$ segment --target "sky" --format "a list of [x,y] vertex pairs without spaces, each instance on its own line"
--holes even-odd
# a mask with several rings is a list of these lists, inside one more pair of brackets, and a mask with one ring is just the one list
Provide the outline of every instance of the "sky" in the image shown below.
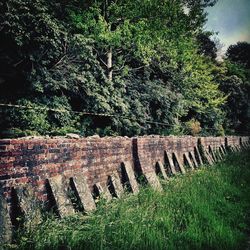
[[228,46],[232,44],[236,44],[239,41],[245,41],[250,42],[250,0],[219,0],[215,6],[207,8],[208,16],[208,20],[205,29],[210,31],[219,32],[217,36],[221,43],[225,45],[223,48],[224,52],[225,52]]

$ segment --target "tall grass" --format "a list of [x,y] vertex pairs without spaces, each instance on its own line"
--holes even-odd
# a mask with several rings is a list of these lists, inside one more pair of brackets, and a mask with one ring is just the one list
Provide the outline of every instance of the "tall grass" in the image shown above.
[[226,161],[211,167],[204,167],[192,172],[172,178],[168,182],[163,182],[164,192],[156,192],[148,187],[142,189],[138,195],[126,195],[121,199],[107,203],[100,201],[96,212],[90,215],[79,214],[63,219],[49,218],[43,223],[28,231],[22,233],[17,244],[17,249],[89,249],[198,249],[244,249],[245,245],[249,219],[250,199],[250,160],[249,151],[239,154],[234,154],[228,157]]

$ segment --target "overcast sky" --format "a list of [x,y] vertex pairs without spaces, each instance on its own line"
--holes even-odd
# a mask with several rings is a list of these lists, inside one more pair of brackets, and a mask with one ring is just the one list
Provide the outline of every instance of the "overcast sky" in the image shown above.
[[211,30],[217,32],[219,32],[218,37],[223,44],[225,45],[224,50],[230,45],[238,42],[239,41],[245,41],[250,42],[250,0],[218,0],[217,4],[213,7],[207,8],[208,15],[208,19],[206,27],[206,30]]

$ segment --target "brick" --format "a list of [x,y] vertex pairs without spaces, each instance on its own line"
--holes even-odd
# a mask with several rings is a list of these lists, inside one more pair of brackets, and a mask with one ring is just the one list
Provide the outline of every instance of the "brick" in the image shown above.
[[9,139],[1,139],[0,141],[0,145],[10,145],[11,144],[11,140]]
[[[167,162],[167,156],[169,157],[170,163],[173,173],[175,173],[175,168],[172,161],[172,155],[174,151],[181,165],[183,156],[186,152],[187,157],[193,159],[195,166],[202,163],[202,159],[198,149],[198,139],[190,136],[179,137],[169,136],[144,136],[146,137],[128,138],[118,137],[96,138],[66,139],[68,138],[42,139],[24,139],[0,140],[0,180],[7,187],[14,185],[24,185],[28,182],[32,183],[34,189],[43,185],[46,178],[55,177],[64,175],[69,178],[76,173],[84,173],[88,187],[91,188],[95,183],[99,183],[106,188],[107,177],[115,173],[120,174],[121,163],[125,162],[131,178],[135,185],[135,192],[138,192],[137,182],[133,175],[138,174],[143,174],[154,184],[157,177],[154,175],[156,163],[161,163],[161,169]],[[206,149],[205,154],[212,163],[213,159],[208,150],[210,146],[214,152],[220,150],[222,155],[228,145],[234,150],[240,150],[242,145],[249,146],[249,137],[242,137],[230,136],[228,137],[208,137],[200,139],[202,146]],[[198,163],[195,161],[194,148],[197,156]],[[181,172],[185,172],[184,165]],[[119,181],[116,187],[120,188]],[[38,191],[37,196],[42,196]],[[117,176],[112,180],[118,180]],[[227,145],[225,143],[227,138]]]
[[8,148],[7,147],[6,145],[0,145],[0,151],[4,151]]

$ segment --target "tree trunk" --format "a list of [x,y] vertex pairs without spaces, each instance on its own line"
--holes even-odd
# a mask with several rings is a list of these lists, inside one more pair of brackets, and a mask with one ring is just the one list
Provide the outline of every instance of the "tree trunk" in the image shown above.
[[112,81],[113,76],[113,72],[112,57],[112,48],[110,48],[107,54],[107,60],[108,76],[108,80],[111,81]]

